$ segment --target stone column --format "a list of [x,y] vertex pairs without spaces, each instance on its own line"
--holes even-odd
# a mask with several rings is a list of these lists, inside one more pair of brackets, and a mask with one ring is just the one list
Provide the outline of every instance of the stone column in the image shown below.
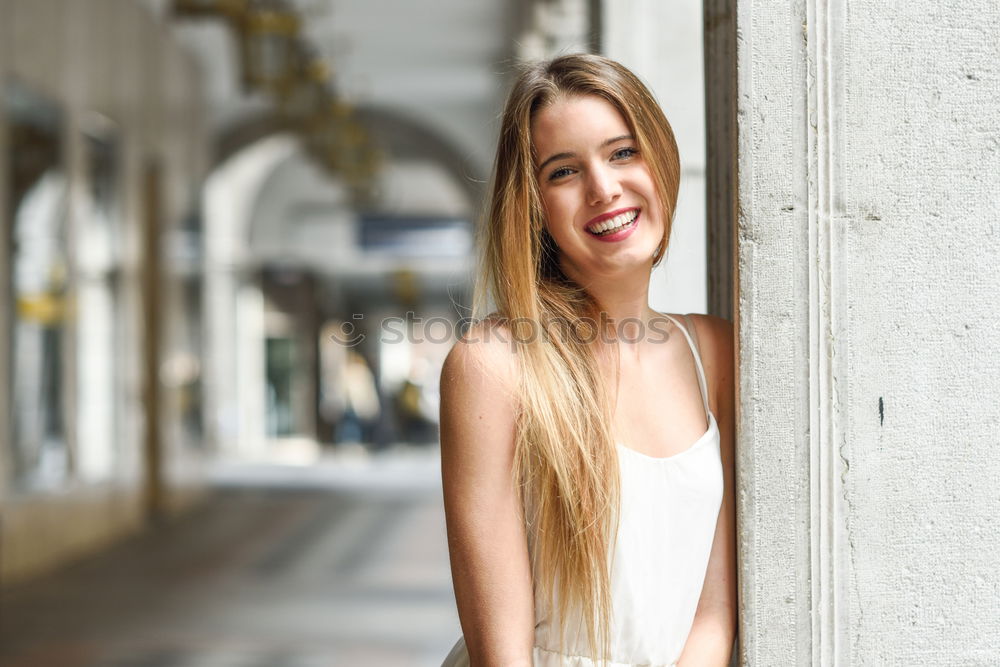
[[779,3],[749,0],[739,3],[736,20],[738,152],[738,287],[740,399],[738,473],[742,664],[752,665],[893,665],[994,664],[1000,654],[1000,529],[1000,403],[1000,315],[996,295],[1000,287],[1000,114],[1000,7],[987,0],[961,3],[807,0]]
[[[7,498],[9,482],[13,474],[14,463],[12,450],[13,436],[12,394],[13,380],[11,364],[13,329],[15,323],[11,273],[12,250],[11,241],[13,222],[10,212],[9,161],[6,157],[9,150],[9,127],[5,113],[0,119],[0,498]],[[8,73],[13,58],[10,45],[12,41],[11,10],[5,7],[0,14],[0,73]],[[0,529],[2,529],[2,518],[0,518]]]
[[595,41],[591,24],[596,14],[595,9],[587,0],[530,0],[522,6],[526,13],[523,28],[517,41],[516,51],[518,59],[529,60],[537,60],[551,58],[561,54],[587,52]]

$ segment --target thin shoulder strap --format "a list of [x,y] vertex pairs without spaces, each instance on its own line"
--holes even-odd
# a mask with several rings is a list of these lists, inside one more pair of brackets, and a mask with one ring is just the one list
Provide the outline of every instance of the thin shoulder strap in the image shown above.
[[[707,419],[710,412],[707,393],[707,383],[700,355],[698,348],[687,329],[675,318],[665,313],[663,314],[674,323],[683,333],[691,349],[695,361],[703,403]],[[690,320],[685,316],[685,320],[690,324]]]

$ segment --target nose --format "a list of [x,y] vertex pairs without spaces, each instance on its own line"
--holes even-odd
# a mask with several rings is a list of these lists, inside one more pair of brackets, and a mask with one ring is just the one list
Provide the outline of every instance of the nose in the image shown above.
[[587,192],[588,204],[593,206],[610,202],[618,198],[622,192],[621,185],[613,170],[604,165],[599,165],[588,170]]

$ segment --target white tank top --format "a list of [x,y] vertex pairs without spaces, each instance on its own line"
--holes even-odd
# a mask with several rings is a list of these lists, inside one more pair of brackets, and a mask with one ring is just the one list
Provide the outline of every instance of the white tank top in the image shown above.
[[[621,480],[620,519],[611,570],[613,615],[611,627],[611,667],[638,665],[653,667],[674,665],[680,656],[690,630],[702,589],[722,500],[723,480],[718,424],[709,408],[704,370],[698,351],[684,325],[667,315],[685,336],[694,357],[707,423],[706,432],[686,449],[668,457],[650,457],[618,443]],[[590,656],[585,633],[574,630],[575,623],[568,623],[562,653],[558,652],[558,625],[549,617],[536,598],[536,620],[533,656],[535,667],[591,667],[599,664]],[[468,664],[468,655],[461,639],[443,664],[448,667]]]

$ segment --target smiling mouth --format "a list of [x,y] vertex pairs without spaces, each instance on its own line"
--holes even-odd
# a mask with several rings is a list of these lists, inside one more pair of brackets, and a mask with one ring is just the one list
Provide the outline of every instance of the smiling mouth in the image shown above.
[[631,209],[631,210],[621,213],[612,218],[587,227],[587,231],[596,236],[606,236],[623,230],[633,225],[639,214],[639,209]]

